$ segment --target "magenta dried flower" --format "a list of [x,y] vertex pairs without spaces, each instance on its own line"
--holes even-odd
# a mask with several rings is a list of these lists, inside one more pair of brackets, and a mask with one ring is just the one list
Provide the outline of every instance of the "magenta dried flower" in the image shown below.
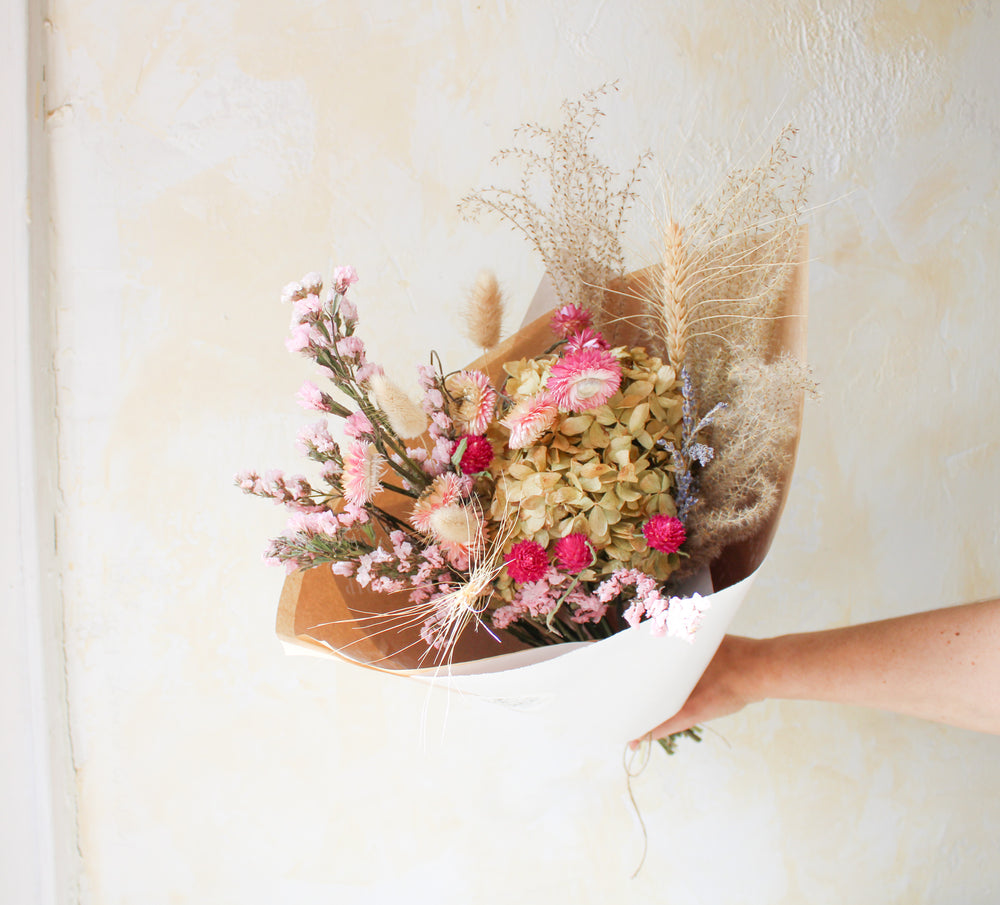
[[658,514],[649,519],[643,527],[643,533],[649,546],[654,549],[667,553],[675,553],[686,540],[686,532],[683,524],[679,518]]
[[508,573],[515,582],[528,582],[540,580],[549,569],[549,561],[544,548],[533,540],[527,539],[514,544],[505,558]]

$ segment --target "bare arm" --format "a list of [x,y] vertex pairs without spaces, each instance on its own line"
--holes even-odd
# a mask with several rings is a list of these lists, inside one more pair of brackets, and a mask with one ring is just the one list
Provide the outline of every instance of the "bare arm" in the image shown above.
[[717,654],[680,712],[653,730],[654,739],[678,732],[704,721],[738,711],[750,703],[770,698],[823,701],[873,707],[985,732],[1000,733],[1000,598],[839,629],[757,640],[727,635]]

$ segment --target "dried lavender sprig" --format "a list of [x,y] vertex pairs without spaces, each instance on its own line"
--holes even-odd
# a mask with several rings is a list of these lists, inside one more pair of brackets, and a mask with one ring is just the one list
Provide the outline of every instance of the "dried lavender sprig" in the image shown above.
[[691,469],[695,462],[703,468],[714,456],[714,449],[706,444],[697,441],[698,434],[712,424],[716,415],[728,405],[724,402],[718,403],[697,422],[696,394],[690,374],[686,366],[681,369],[682,396],[681,445],[679,449],[672,441],[661,439],[657,444],[668,452],[676,472],[675,481],[677,487],[676,504],[679,519],[685,523],[688,512],[699,502],[695,492],[696,481]]

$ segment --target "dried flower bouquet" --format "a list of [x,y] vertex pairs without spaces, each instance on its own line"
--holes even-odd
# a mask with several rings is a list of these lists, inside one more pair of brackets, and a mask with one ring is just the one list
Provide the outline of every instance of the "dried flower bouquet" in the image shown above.
[[[556,295],[554,308],[500,343],[503,302],[494,276],[485,272],[477,281],[467,310],[469,333],[487,352],[463,369],[445,370],[436,356],[419,370],[420,399],[412,398],[367,357],[351,288],[358,277],[350,267],[337,268],[325,292],[319,274],[310,274],[283,292],[293,311],[289,349],[313,359],[333,392],[307,382],[298,395],[303,407],[343,419],[343,440],[334,440],[325,418],[299,436],[299,446],[318,466],[319,480],[248,471],[236,476],[242,490],[280,502],[293,510],[285,533],[270,543],[266,559],[284,564],[290,573],[279,614],[280,635],[325,644],[351,659],[383,669],[406,670],[472,660],[522,648],[600,639],[647,621],[654,634],[692,640],[711,601],[675,593],[680,581],[712,566],[721,585],[743,578],[766,551],[790,470],[808,372],[786,350],[797,323],[787,321],[789,297],[802,295],[802,239],[797,221],[805,175],[794,172],[786,130],[757,167],[730,175],[713,205],[698,206],[683,221],[666,217],[658,262],[626,275],[620,233],[643,159],[622,183],[591,154],[599,91],[565,107],[566,121],[559,130],[525,127],[526,144],[504,153],[525,165],[520,190],[486,189],[462,202],[469,217],[492,211],[528,236],[545,261]],[[539,173],[547,190],[536,197]]]

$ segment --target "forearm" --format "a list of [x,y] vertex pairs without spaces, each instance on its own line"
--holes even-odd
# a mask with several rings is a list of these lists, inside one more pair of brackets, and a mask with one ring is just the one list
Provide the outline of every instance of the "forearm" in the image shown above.
[[753,643],[746,679],[746,699],[780,698],[838,702],[877,708],[986,732],[1000,733],[1000,599],[839,629],[778,637]]

